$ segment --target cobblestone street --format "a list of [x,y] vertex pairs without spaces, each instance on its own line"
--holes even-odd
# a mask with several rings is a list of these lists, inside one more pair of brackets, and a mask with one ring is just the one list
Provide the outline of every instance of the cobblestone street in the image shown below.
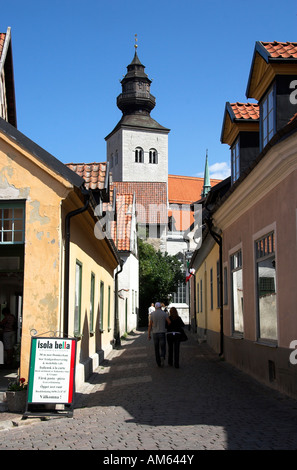
[[77,392],[73,418],[51,417],[43,421],[32,418],[18,422],[16,426],[0,430],[0,450],[72,450],[103,450],[108,451],[139,450],[170,451],[203,450],[218,450],[297,449],[297,402],[260,384],[223,361],[204,344],[199,345],[194,336],[181,345],[181,362],[179,370],[171,367],[157,368],[154,357],[153,342],[148,341],[146,331],[137,331],[122,342],[121,348],[113,351],[98,368],[84,387]]

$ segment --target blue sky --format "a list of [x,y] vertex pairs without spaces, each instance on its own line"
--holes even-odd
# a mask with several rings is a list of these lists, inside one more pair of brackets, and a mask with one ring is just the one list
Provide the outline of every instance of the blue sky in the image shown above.
[[245,94],[255,41],[297,41],[297,0],[248,0],[207,0],[152,0],[148,2],[136,0],[8,0],[1,5],[0,31],[5,33],[9,25],[12,29],[12,40],[17,110],[18,129],[64,163],[106,161],[106,137],[122,116],[116,105],[116,98],[121,92],[120,81],[134,55],[134,38],[137,33],[138,54],[152,83],[151,92],[156,98],[156,106],[150,115],[162,125],[171,129],[169,136],[169,174],[194,176],[203,174],[207,148],[212,177],[224,177],[228,175],[230,152],[228,146],[220,143],[221,128],[226,101],[247,101]]

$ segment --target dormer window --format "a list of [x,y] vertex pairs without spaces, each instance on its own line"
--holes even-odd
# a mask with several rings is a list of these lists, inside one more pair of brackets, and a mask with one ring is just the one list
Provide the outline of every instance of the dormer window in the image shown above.
[[151,164],[155,164],[159,163],[157,161],[157,151],[154,149],[150,149],[149,152],[149,163]]
[[275,92],[273,86],[266,95],[263,100],[261,107],[260,117],[261,127],[261,149],[263,149],[271,139],[275,132]]
[[137,147],[135,150],[135,162],[138,163],[143,163],[143,157],[144,153],[142,148],[141,147]]
[[231,153],[230,157],[231,165],[231,181],[233,185],[245,171],[249,168],[252,163],[259,155],[259,105],[255,103],[243,103],[239,102],[231,103],[227,102],[225,110],[221,139],[222,143],[229,144]]
[[233,183],[239,178],[240,174],[240,152],[239,137],[235,142],[231,149],[231,159],[232,179],[232,183]]

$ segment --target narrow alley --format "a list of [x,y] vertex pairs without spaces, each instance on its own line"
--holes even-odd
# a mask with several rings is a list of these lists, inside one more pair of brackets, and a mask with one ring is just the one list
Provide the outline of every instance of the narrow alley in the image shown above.
[[157,368],[154,357],[153,342],[147,340],[147,331],[134,331],[123,341],[120,349],[115,349],[96,371],[82,389],[77,391],[73,418],[55,417],[44,420],[30,418],[30,424],[19,420],[18,425],[0,431],[0,450],[93,450],[118,451],[150,450],[154,451],[243,450],[297,450],[297,402],[262,385],[223,361],[204,344],[198,344],[196,338],[190,336],[189,341],[181,344],[181,361],[179,370],[171,367]]

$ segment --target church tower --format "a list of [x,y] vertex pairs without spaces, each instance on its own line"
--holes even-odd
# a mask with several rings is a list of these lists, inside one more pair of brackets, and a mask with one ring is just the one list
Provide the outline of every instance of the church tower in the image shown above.
[[145,67],[138,58],[137,47],[135,43],[135,52],[133,60],[127,67],[127,72],[121,82],[122,92],[117,98],[117,106],[122,112],[122,117],[110,134],[105,138],[107,145],[107,157],[113,181],[122,182],[159,182],[168,183],[168,134],[170,130],[162,126],[151,117],[150,112],[155,108],[155,98],[150,92],[150,86],[152,82],[144,71]]

